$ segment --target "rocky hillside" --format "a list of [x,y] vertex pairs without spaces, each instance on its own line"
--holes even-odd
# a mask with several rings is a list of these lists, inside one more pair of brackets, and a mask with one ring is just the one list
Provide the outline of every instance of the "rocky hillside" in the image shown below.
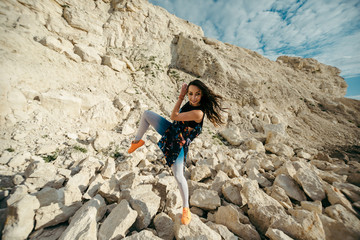
[[[344,98],[347,86],[338,69],[320,63],[315,60],[283,56],[273,62],[253,51],[205,37],[201,28],[143,0],[6,0],[0,2],[0,155],[0,228],[4,239],[228,239],[360,239],[359,211],[360,207],[360,101]],[[183,82],[188,82],[198,77],[225,99],[227,125],[216,128],[206,121],[203,132],[192,144],[186,168],[193,219],[189,226],[180,225],[181,198],[170,169],[163,164],[161,152],[156,145],[159,136],[151,129],[144,138],[147,144],[133,155],[126,154],[142,112],[150,109],[168,118]]]

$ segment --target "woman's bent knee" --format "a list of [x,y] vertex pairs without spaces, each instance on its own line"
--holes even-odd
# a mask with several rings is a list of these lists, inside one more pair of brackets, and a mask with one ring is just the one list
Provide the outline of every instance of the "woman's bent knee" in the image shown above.
[[143,116],[144,114],[145,116],[150,114],[151,111],[150,110],[146,110],[143,112]]

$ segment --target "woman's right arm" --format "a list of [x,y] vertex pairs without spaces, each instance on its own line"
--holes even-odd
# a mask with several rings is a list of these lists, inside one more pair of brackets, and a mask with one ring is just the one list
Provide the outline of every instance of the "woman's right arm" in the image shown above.
[[185,96],[187,91],[187,85],[185,82],[182,86],[178,99],[174,107],[170,117],[171,120],[175,120],[175,119],[179,114],[181,104],[184,99]]

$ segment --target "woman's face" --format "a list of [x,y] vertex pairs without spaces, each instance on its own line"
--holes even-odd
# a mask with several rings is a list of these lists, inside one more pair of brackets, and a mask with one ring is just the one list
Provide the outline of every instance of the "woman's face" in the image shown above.
[[201,99],[202,95],[201,89],[194,85],[190,85],[188,89],[188,96],[190,104],[190,105],[195,106],[199,106],[200,104]]

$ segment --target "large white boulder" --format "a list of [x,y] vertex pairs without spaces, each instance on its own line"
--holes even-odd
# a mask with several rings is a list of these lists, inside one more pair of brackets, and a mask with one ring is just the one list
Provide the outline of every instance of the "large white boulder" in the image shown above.
[[205,165],[199,165],[201,166],[196,166],[196,167],[192,169],[191,174],[191,180],[195,181],[199,181],[198,182],[211,176],[212,175],[211,171],[209,167]]
[[289,176],[284,174],[279,174],[275,179],[274,184],[272,185],[277,186],[285,190],[286,193],[289,197],[298,201],[305,201],[306,199],[306,197],[304,193],[300,188],[298,184]]
[[245,197],[248,204],[249,210],[248,212],[250,220],[255,226],[258,229],[264,234],[271,224],[282,218],[287,217],[284,207],[277,201],[259,189],[258,183],[255,181],[248,181],[245,182],[241,191],[241,195]]
[[196,189],[193,193],[190,198],[190,205],[198,207],[202,209],[209,210],[214,210],[221,205],[220,197],[216,191],[210,190],[200,189]]
[[51,187],[58,188],[62,187],[63,184],[65,180],[65,177],[57,174],[57,170],[55,166],[51,163],[38,162],[34,161],[35,162],[30,163],[26,169],[25,172],[25,176],[26,178],[25,183],[27,184],[31,184],[33,188],[38,189],[40,189],[46,186]]
[[82,200],[82,193],[78,187],[68,187],[68,186],[57,190],[56,194],[54,198],[58,197],[58,200],[55,202],[51,202],[50,205],[46,205],[40,208],[36,211],[36,215],[35,217],[36,223],[35,230],[50,226],[54,226],[60,223],[67,221],[82,205],[81,198]]
[[235,204],[240,206],[244,203],[242,203],[242,198],[240,192],[242,187],[240,183],[234,179],[225,182],[222,186],[221,191],[226,200],[231,202]]
[[25,164],[27,160],[29,160],[31,156],[32,155],[28,152],[17,153],[14,157],[11,157],[6,161],[8,166],[13,168],[21,166]]
[[297,169],[297,173],[294,175],[294,179],[298,182],[297,183],[301,185],[304,190],[304,191],[313,201],[317,200],[321,201],[322,200],[326,197],[323,185],[320,179],[317,174],[313,171],[309,169],[303,168],[299,168],[301,169]]
[[94,197],[97,193],[99,189],[105,181],[102,176],[101,174],[97,174],[97,175],[92,177],[90,181],[89,187],[88,188],[83,196],[83,198],[88,199],[90,199]]
[[325,213],[332,218],[338,221],[343,223],[347,229],[358,236],[360,236],[360,222],[359,218],[346,208],[340,204],[336,204],[325,208]]
[[84,45],[79,43],[80,44],[76,44],[74,48],[74,52],[81,57],[82,60],[86,62],[98,64],[101,64],[102,60],[100,54],[97,49],[94,48],[89,46]]
[[155,235],[154,234],[152,231],[148,230],[142,230],[141,232],[137,233],[134,234],[123,239],[126,240],[160,240],[164,238],[160,238]]
[[280,230],[278,229],[269,228],[266,233],[266,236],[270,238],[272,240],[292,240],[294,239],[290,237]]
[[104,56],[102,59],[102,64],[108,66],[113,69],[119,72],[123,71],[126,67],[126,63],[114,57],[110,56]]
[[279,187],[280,186],[273,185],[267,192],[267,194],[271,196],[271,197],[275,199],[286,209],[292,208],[292,203],[290,199],[283,188]]
[[[100,187],[96,186],[96,188],[98,188],[97,192],[110,203],[118,202],[120,198],[121,194],[119,186],[119,181],[116,176],[117,175],[113,175],[110,180],[105,181],[100,179],[99,181]],[[86,193],[85,196],[87,196]]]
[[101,225],[98,234],[98,239],[103,240],[121,238],[125,237],[128,230],[134,223],[138,215],[136,211],[131,208],[128,202],[124,199],[113,209],[109,215]]
[[83,194],[88,187],[89,182],[91,178],[94,174],[95,170],[84,167],[84,168],[81,169],[80,172],[76,173],[74,176],[70,177],[66,185],[67,187],[72,188],[79,188],[79,189]]
[[98,228],[97,222],[102,219],[106,211],[106,204],[104,200],[100,195],[96,195],[95,197],[84,204],[74,215],[71,219],[69,225],[59,238],[59,240],[65,240],[82,239],[97,240],[97,236]]
[[202,41],[197,41],[196,39],[192,39],[187,37],[180,33],[177,45],[177,66],[186,70],[187,71],[192,73],[198,76],[203,76],[207,67],[206,64],[205,60],[202,55],[203,51],[200,45]]
[[192,238],[196,239],[213,240],[221,240],[221,236],[215,231],[213,230],[200,220],[200,219],[196,214],[192,214],[192,218],[191,222],[187,225],[183,225],[180,220],[181,218],[181,214],[179,214],[175,216],[175,221],[174,219],[175,224],[174,229],[176,239],[188,239]]
[[245,140],[243,144],[245,145],[247,150],[253,150],[257,152],[265,152],[265,149],[263,143],[259,141],[254,138],[249,139]]
[[[254,226],[251,225],[249,221],[245,216],[241,216],[240,212],[233,206],[231,205],[227,205],[229,206],[221,206],[215,214],[215,221],[217,224],[221,224],[227,227],[227,228],[238,236],[244,239],[255,240],[261,240],[260,236],[256,230]],[[241,220],[244,219],[245,217],[245,220]]]
[[225,226],[221,224],[217,224],[210,221],[205,224],[208,226],[219,234],[222,238],[222,239],[227,240],[237,240],[240,239]]
[[342,221],[336,220],[326,215],[319,215],[320,218],[323,226],[326,238],[327,239],[335,239],[352,240],[356,240],[359,238],[359,234],[355,231],[350,228],[347,227]]
[[28,194],[28,192],[29,188],[24,185],[19,185],[14,188],[14,192],[7,198],[6,202],[8,206],[9,206],[20,200]]
[[149,226],[153,218],[156,214],[160,206],[160,202],[161,198],[156,194],[152,190],[152,185],[140,185],[129,191],[129,195],[125,197],[127,197],[130,204],[133,209],[137,211],[138,215],[135,225],[138,230],[141,230]]
[[159,237],[166,240],[173,240],[174,236],[174,232],[173,230],[174,226],[174,222],[173,221],[166,213],[162,212],[155,216],[154,221],[155,228],[157,232]]
[[45,108],[54,114],[58,115],[59,116],[66,115],[72,117],[79,117],[82,101],[81,99],[72,95],[71,93],[63,91],[62,92],[48,91],[50,92],[42,93],[40,96],[40,101],[43,107]]
[[114,174],[116,170],[116,166],[115,161],[113,158],[108,158],[104,167],[101,173],[101,176],[105,179],[110,179],[113,174]]
[[235,146],[239,146],[241,143],[241,141],[239,133],[238,134],[239,130],[234,126],[230,127],[227,127],[220,131],[220,135],[227,141],[232,145]]
[[346,208],[349,211],[356,215],[358,214],[353,208],[350,202],[341,192],[341,191],[333,186],[326,183],[325,184],[325,191],[329,202],[333,205],[339,204]]
[[34,220],[35,212],[40,206],[38,199],[34,196],[29,195],[25,195],[22,199],[8,206],[8,213],[3,232],[2,239],[7,240],[18,240],[27,239],[34,227]]
[[292,157],[294,154],[294,152],[292,148],[287,145],[286,145],[282,143],[267,143],[265,146],[265,148],[266,150],[279,156]]
[[86,8],[81,8],[74,6],[70,6],[72,7],[65,7],[63,12],[63,16],[69,25],[76,29],[80,29],[84,31],[89,32],[100,35],[103,31],[103,29],[100,21],[95,20],[99,17],[93,11],[89,12]]
[[227,174],[220,170],[215,177],[213,181],[211,186],[211,190],[214,190],[218,192],[219,195],[222,191],[222,187],[224,183],[228,180],[229,180],[229,178]]
[[[294,220],[295,218],[296,223],[291,225],[287,226],[287,233],[288,235],[293,237],[294,238],[309,239],[315,240],[319,239],[323,239],[325,240],[326,238],[322,223],[320,219],[318,214],[314,212],[310,212],[306,210],[298,209],[289,209],[289,212],[292,216]],[[288,233],[290,232],[291,234]]]

